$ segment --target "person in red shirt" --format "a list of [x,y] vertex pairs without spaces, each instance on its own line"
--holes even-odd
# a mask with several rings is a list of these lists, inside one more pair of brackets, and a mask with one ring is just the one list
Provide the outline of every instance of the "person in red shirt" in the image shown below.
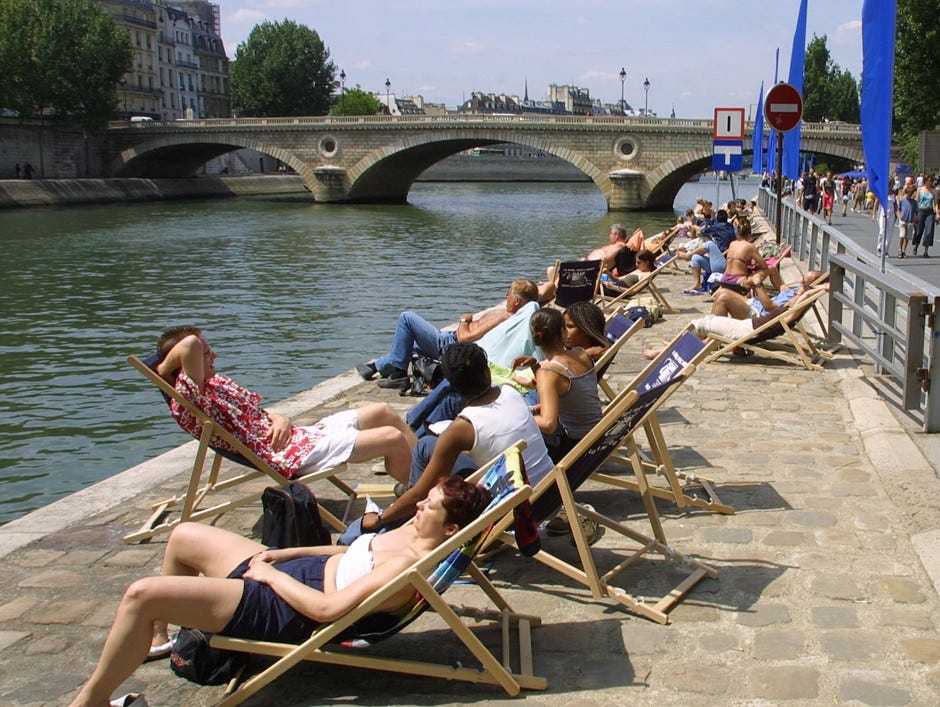
[[[266,411],[261,405],[261,396],[240,386],[230,378],[218,373],[215,368],[216,355],[201,331],[194,327],[178,327],[163,333],[158,342],[159,361],[155,371],[185,397],[287,478],[348,462],[358,463],[384,456],[387,473],[399,482],[407,483],[416,437],[406,423],[387,403],[377,403],[331,415],[310,426],[295,426],[287,417]],[[197,419],[175,402],[171,404],[171,414],[185,431],[198,438],[203,430]],[[218,438],[211,441],[213,447],[225,447],[224,441]]]

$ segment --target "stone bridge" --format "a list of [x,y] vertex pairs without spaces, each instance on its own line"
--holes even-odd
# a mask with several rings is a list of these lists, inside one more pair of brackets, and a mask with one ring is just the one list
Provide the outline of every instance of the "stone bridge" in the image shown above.
[[[464,150],[501,143],[514,143],[547,152],[571,163],[593,180],[604,196],[610,210],[670,209],[680,187],[696,174],[710,168],[712,152],[712,120],[563,116],[468,116],[379,116],[218,119],[152,123],[112,123],[107,135],[111,176],[157,178],[189,176],[208,160],[235,149],[250,148],[279,160],[297,172],[318,202],[380,203],[404,203],[415,179],[432,164]],[[851,125],[803,124],[802,151],[845,158],[858,163],[864,162],[859,127]],[[745,142],[745,154],[751,154],[749,135]]]

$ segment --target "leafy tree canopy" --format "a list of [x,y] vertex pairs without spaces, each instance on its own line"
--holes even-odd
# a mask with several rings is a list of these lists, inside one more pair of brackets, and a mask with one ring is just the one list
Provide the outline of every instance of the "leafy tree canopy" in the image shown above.
[[827,36],[818,37],[814,35],[806,50],[804,80],[804,112],[803,119],[809,122],[820,122],[825,118],[853,123],[858,123],[860,119],[860,111],[858,83],[848,70],[844,70],[837,64],[832,61],[827,45]]
[[374,115],[378,113],[382,105],[380,101],[372,94],[364,91],[358,86],[347,90],[335,99],[335,103],[332,111],[333,115],[351,116],[360,115]]
[[935,49],[940,41],[940,0],[898,0],[895,55],[894,98],[894,132],[903,137],[911,137],[923,130],[934,130],[940,123],[940,54]]
[[238,45],[230,70],[233,109],[238,115],[266,117],[279,116],[314,116],[327,114],[331,106],[333,91],[336,85],[334,64],[330,61],[329,52],[315,30],[290,20],[279,22],[263,22],[255,27],[245,42]]
[[117,104],[117,87],[120,79],[131,67],[132,51],[127,34],[92,0],[0,0],[0,106],[17,111],[23,118],[40,118],[48,116],[60,121],[77,121],[87,128],[101,127],[114,115]]

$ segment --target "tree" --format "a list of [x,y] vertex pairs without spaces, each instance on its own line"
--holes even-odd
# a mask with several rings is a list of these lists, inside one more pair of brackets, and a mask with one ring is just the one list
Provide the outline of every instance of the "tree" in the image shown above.
[[894,132],[903,139],[916,136],[921,130],[934,130],[940,122],[940,54],[934,49],[940,39],[940,0],[898,0],[895,55],[894,94]]
[[238,45],[230,70],[233,108],[238,115],[267,117],[276,116],[325,115],[330,109],[332,92],[336,86],[334,65],[329,58],[329,51],[314,30],[289,20],[281,22],[263,22],[255,27],[245,42]]
[[820,37],[814,36],[806,49],[804,79],[804,108],[803,119],[809,122],[819,122],[826,118],[854,123],[858,122],[860,118],[858,83],[851,73],[832,61],[827,45],[827,35]]
[[127,34],[93,0],[0,0],[0,106],[17,111],[22,118],[50,119],[61,122],[74,120],[89,129],[103,126],[114,114],[117,104],[117,86],[120,79],[131,67],[132,51]]
[[358,86],[347,90],[337,98],[332,111],[333,115],[353,116],[358,115],[373,115],[377,114],[383,104],[373,95],[364,91]]

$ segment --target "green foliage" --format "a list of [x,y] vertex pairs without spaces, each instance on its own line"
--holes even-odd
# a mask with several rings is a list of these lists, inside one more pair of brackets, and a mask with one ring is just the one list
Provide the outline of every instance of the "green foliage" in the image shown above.
[[281,22],[263,22],[255,27],[245,42],[238,45],[230,70],[233,109],[238,115],[267,117],[278,116],[325,115],[330,109],[332,92],[336,85],[334,77],[335,68],[329,57],[329,52],[315,31],[290,20]]
[[937,125],[940,114],[940,54],[936,50],[940,37],[940,0],[897,0],[897,28],[895,56],[894,95],[894,132],[905,138],[924,130],[931,130]]
[[860,118],[858,83],[851,73],[833,62],[828,49],[826,36],[818,37],[814,35],[806,50],[804,81],[804,109],[803,120],[810,122],[820,122],[825,118],[853,123],[858,123]]
[[127,34],[93,0],[0,0],[0,106],[17,111],[25,118],[49,117],[61,121],[77,121],[87,128],[100,127],[112,117],[116,109],[118,81],[131,66],[132,52]]
[[358,85],[354,88],[348,89],[344,93],[337,97],[332,111],[333,115],[351,116],[362,115],[374,115],[378,113],[382,105],[382,103],[370,93],[365,92]]

